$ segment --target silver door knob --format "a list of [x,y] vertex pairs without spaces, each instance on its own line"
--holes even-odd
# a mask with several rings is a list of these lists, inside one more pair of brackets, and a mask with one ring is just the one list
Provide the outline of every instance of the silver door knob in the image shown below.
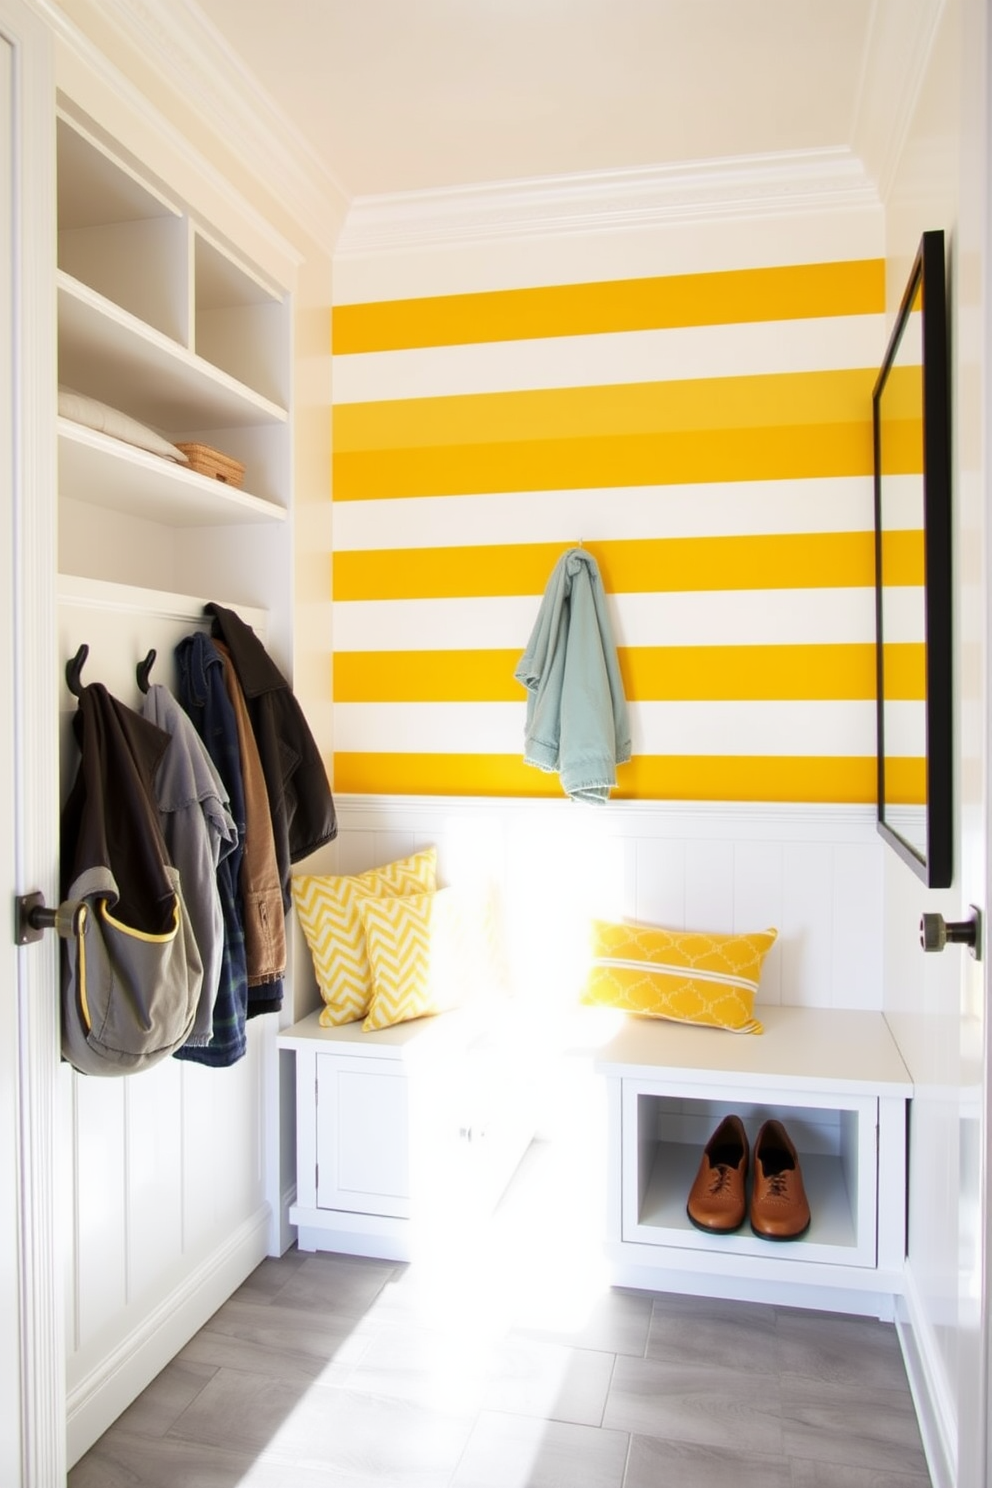
[[920,943],[925,952],[941,952],[950,943],[965,944],[974,958],[981,959],[981,912],[974,906],[969,906],[971,913],[967,920],[948,923],[940,913],[923,913],[920,922]]

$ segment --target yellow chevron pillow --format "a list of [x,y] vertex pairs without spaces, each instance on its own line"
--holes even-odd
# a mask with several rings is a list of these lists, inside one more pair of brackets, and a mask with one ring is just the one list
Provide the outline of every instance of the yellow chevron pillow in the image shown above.
[[757,1034],[764,1030],[752,1013],[763,962],[777,937],[777,929],[745,934],[718,934],[595,920],[592,927],[591,964],[582,1001],[615,1007],[633,1014]]
[[365,930],[374,991],[362,1027],[369,1032],[420,1017],[444,1012],[458,1004],[466,973],[460,899],[451,888],[399,898],[363,899],[359,908]]
[[325,1006],[320,1015],[321,1026],[330,1027],[361,1020],[368,1011],[372,990],[372,979],[359,905],[364,899],[412,894],[436,889],[436,848],[432,846],[408,857],[353,876],[293,876],[292,883],[293,900],[313,961],[315,973]]

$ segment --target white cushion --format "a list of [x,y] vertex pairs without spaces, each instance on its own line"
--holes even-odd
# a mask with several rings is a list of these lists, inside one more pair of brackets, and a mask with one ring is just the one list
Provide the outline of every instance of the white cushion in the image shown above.
[[159,434],[126,414],[88,396],[60,385],[58,400],[59,415],[126,443],[180,463],[188,463],[187,455]]

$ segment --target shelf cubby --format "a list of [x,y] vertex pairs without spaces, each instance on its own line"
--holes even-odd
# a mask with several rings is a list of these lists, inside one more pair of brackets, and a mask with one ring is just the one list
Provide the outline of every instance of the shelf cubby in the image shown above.
[[[904,1260],[907,1116],[913,1085],[881,1013],[770,1006],[759,1009],[765,1032],[749,1036],[658,1020],[630,1018],[596,1054],[596,1068],[604,1078],[608,1109],[607,1250],[616,1283],[817,1307],[891,1315]],[[810,1204],[811,1224],[804,1237],[780,1244],[753,1234],[747,1221],[735,1234],[715,1235],[695,1228],[685,1206],[705,1145],[724,1115],[738,1113],[753,1145],[763,1122],[773,1117],[783,1122],[797,1149]]]

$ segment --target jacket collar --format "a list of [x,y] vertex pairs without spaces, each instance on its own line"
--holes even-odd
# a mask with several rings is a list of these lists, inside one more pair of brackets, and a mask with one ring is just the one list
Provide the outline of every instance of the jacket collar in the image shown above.
[[210,601],[205,606],[205,612],[213,616],[212,635],[223,639],[230,652],[241,687],[246,696],[253,697],[288,688],[287,682],[258,639],[253,630],[233,611]]

